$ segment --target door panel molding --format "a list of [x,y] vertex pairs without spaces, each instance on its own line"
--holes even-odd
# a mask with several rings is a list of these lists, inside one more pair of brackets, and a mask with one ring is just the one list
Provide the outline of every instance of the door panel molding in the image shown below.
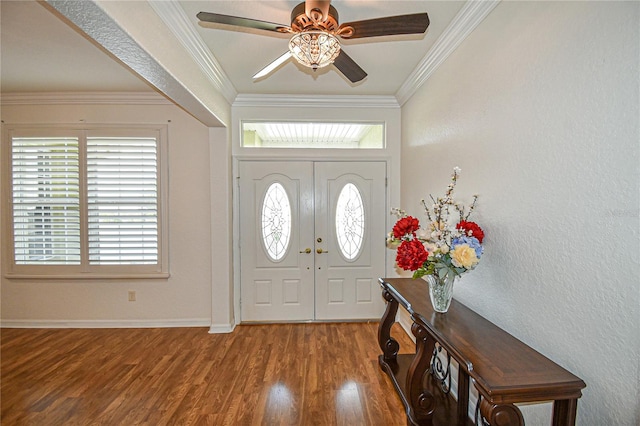
[[[313,238],[313,198],[309,196],[313,191],[312,163],[266,162],[241,162],[239,166],[240,176],[240,197],[239,202],[241,273],[241,316],[243,321],[278,321],[282,320],[305,321],[314,319],[313,272],[313,256],[302,252],[301,242],[307,242]],[[287,194],[291,209],[291,231],[289,245],[282,259],[274,261],[266,251],[262,240],[261,217],[265,192],[274,181],[281,183]]]
[[[369,297],[378,289],[377,278],[385,274],[385,247],[382,236],[379,245],[375,244],[374,233],[384,236],[385,232],[386,188],[385,189],[386,164],[382,162],[317,162],[315,166],[316,192],[316,213],[315,218],[316,236],[321,235],[326,239],[327,254],[321,259],[316,261],[315,287],[316,295],[315,319],[320,320],[367,319],[377,318],[383,312],[384,304],[381,298]],[[363,202],[365,224],[362,249],[354,260],[347,260],[340,252],[335,226],[338,197],[343,187],[351,182],[357,187]],[[342,302],[336,302],[336,280],[341,281],[342,295]]]
[[[382,161],[363,162],[305,161],[239,161],[239,201],[241,320],[245,322],[376,319],[382,315],[385,302],[377,295],[377,278],[385,274],[385,247],[382,242],[385,233],[386,191],[386,163]],[[265,191],[275,182],[281,183],[286,192],[290,203],[292,223],[289,246],[281,259],[275,260],[269,256],[262,241],[261,217]],[[348,184],[354,184],[361,200],[361,206],[356,197],[346,204],[343,220],[352,222],[340,228],[359,232],[360,209],[364,217],[362,246],[353,260],[343,255],[339,246],[336,223],[336,207],[341,190]],[[381,234],[380,244],[375,244],[377,234]]]

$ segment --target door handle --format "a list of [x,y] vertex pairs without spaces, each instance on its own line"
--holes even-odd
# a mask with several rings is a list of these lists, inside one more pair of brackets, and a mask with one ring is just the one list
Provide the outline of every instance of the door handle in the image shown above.
[[310,249],[312,248],[307,248],[304,250],[299,252],[302,253],[310,254],[312,250]]
[[321,248],[319,248],[315,251],[319,254],[328,253],[328,251],[325,251]]

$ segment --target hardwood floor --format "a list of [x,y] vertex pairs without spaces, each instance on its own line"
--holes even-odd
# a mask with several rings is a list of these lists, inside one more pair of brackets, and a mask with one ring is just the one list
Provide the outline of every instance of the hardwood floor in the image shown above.
[[[0,422],[3,426],[16,425],[362,425],[406,425],[404,409],[388,378],[378,367],[377,323],[242,325],[229,334],[212,335],[204,328],[130,329],[1,329],[1,347]],[[415,346],[397,323],[392,331],[404,351]]]

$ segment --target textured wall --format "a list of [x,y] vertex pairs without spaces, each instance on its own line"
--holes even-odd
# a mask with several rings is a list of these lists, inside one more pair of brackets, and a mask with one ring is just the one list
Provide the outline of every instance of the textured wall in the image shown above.
[[[402,181],[402,207],[422,218],[418,200],[430,194],[442,194],[455,164],[463,169],[458,191],[462,202],[476,192],[480,194],[476,219],[486,230],[485,254],[479,267],[461,280],[453,296],[582,378],[588,384],[578,405],[578,425],[639,425],[640,320],[639,149],[640,2],[502,2],[403,108]],[[527,425],[549,425],[550,405],[522,407]]]

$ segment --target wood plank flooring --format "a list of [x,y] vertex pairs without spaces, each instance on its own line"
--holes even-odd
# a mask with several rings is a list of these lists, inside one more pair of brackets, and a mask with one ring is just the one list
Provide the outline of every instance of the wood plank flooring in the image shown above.
[[[378,367],[377,323],[242,325],[229,334],[212,335],[202,328],[130,329],[1,329],[0,423],[4,426],[15,425],[364,425],[406,425],[404,409],[388,378]],[[416,347],[397,323],[392,334],[401,344],[401,352],[407,352]]]

